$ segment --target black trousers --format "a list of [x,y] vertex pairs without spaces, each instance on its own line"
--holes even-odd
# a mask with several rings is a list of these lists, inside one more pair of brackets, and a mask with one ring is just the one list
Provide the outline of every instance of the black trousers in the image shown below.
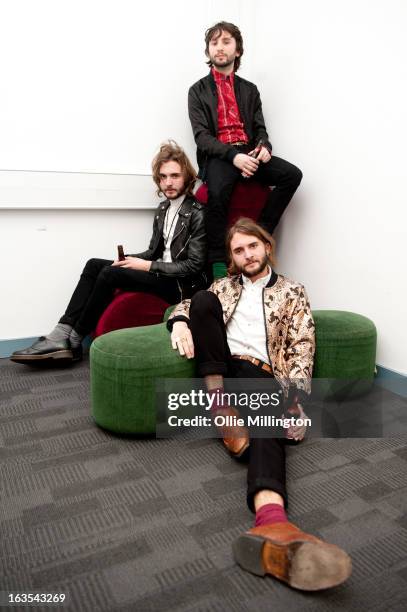
[[[222,309],[220,302],[216,295],[209,291],[199,291],[192,297],[190,312],[190,327],[194,342],[197,365],[199,375],[221,374],[233,378],[271,378],[270,374],[247,361],[232,359],[227,341]],[[266,489],[274,491],[282,496],[287,507],[285,452],[286,440],[282,438],[257,438],[251,437],[248,458],[247,489],[247,502],[250,510],[254,512],[254,496],[260,491]]]
[[95,327],[99,318],[112,299],[116,289],[137,292],[144,292],[156,295],[173,304],[180,301],[180,294],[176,279],[147,272],[110,266],[114,261],[94,258],[88,261],[85,266],[66,310],[59,322],[71,325],[78,333],[84,336],[91,332]]
[[[231,195],[237,181],[255,181],[275,188],[269,194],[258,221],[269,233],[273,233],[285,209],[289,203],[300,183],[302,178],[302,171],[294,165],[276,156],[272,156],[270,161],[266,163],[260,162],[259,166],[253,177],[247,179],[241,176],[241,171],[232,164],[217,158],[211,158],[208,162],[206,173],[206,180],[208,188],[208,198],[206,220],[206,228],[208,244],[208,258],[210,263],[225,260],[225,241],[228,211]],[[247,145],[236,147],[241,153],[247,153],[251,148]]]

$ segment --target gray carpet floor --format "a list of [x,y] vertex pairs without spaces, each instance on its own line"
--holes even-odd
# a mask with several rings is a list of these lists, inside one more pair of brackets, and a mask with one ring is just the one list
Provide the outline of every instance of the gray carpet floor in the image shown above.
[[245,611],[250,610],[301,611],[366,610],[373,612],[406,610],[407,593],[407,435],[370,439],[315,439],[288,449],[289,517],[299,526],[347,549],[353,560],[353,574],[347,583],[331,591],[309,594],[297,592],[269,577],[260,578],[244,572],[233,562],[231,545],[236,536],[251,526],[254,518],[245,505],[246,468],[227,456],[218,440],[138,439],[115,436],[96,427],[90,415],[88,361],[69,368],[37,371],[4,359],[0,361],[0,592],[66,592],[66,603],[57,609],[81,611]]

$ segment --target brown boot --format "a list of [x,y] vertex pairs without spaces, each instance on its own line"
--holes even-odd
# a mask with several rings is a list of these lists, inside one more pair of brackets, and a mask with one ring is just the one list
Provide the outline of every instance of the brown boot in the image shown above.
[[302,531],[289,521],[256,527],[243,534],[234,542],[233,549],[235,559],[242,568],[255,574],[262,576],[269,574],[287,583],[294,588],[311,591],[329,588],[341,584],[350,576],[352,566],[350,557],[341,549],[335,545],[327,543]]
[[223,438],[224,445],[231,455],[237,458],[241,457],[249,446],[249,436],[247,428],[240,425],[234,424],[235,419],[241,418],[239,413],[235,408],[229,407],[219,408],[216,412],[216,416],[227,417],[229,422],[222,426],[217,426],[217,428],[220,432]]

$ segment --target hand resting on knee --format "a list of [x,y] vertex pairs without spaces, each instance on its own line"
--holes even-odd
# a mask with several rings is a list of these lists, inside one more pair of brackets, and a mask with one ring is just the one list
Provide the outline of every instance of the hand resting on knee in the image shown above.
[[194,357],[194,345],[192,335],[190,330],[186,322],[182,321],[176,321],[173,325],[171,336],[172,349],[176,350],[177,348],[181,356],[185,356],[189,359]]

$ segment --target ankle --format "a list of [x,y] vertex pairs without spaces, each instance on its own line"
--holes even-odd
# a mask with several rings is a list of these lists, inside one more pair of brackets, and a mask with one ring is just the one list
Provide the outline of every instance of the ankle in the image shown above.
[[72,348],[76,348],[79,347],[84,337],[80,334],[74,329],[72,329],[72,330],[69,337],[70,343]]
[[274,503],[270,503],[262,506],[257,510],[256,514],[255,523],[255,527],[260,527],[258,526],[273,524],[273,523],[288,522],[288,518],[285,511],[284,507],[279,504]]
[[68,324],[58,323],[50,333],[46,337],[46,338],[55,342],[63,340],[68,339],[72,330],[72,326]]
[[208,390],[207,392],[208,396],[211,400],[210,412],[212,416],[216,416],[220,410],[224,409],[225,407],[223,398],[224,388],[223,386],[219,386]]

